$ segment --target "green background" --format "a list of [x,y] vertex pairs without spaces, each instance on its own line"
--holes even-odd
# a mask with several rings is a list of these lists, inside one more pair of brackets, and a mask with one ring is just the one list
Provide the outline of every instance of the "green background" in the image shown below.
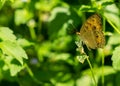
[[[84,44],[83,46],[87,54],[92,65],[95,78],[98,86],[119,86],[120,84],[120,71],[119,73],[120,67],[120,0],[0,0],[0,86],[95,86],[88,62],[87,63],[87,59],[83,64],[78,61],[77,56],[82,56],[79,51],[77,51],[78,46],[74,43],[79,40],[80,40],[78,35],[76,34],[80,29],[82,25],[88,17],[95,13],[100,14],[102,21],[103,31],[105,35],[106,41],[106,46],[102,49],[97,49],[89,51]],[[102,77],[104,74],[104,85],[102,83]],[[104,59],[104,64],[102,68],[102,58]],[[104,71],[101,69],[104,68]]]

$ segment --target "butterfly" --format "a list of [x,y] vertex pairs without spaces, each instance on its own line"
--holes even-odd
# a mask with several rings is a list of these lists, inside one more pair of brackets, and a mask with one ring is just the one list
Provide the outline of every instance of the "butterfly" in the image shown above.
[[86,44],[86,45],[88,49],[92,49],[103,48],[105,44],[105,37],[102,31],[102,27],[101,18],[98,14],[93,14],[95,15],[90,16],[82,26],[80,30],[80,32],[78,32],[79,35],[84,44]]

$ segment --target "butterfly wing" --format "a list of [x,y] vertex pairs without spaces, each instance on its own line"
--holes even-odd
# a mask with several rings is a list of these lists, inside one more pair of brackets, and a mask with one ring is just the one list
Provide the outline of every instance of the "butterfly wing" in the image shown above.
[[87,19],[87,20],[83,25],[81,29],[80,30],[80,36],[82,40],[86,45],[88,48],[96,49],[97,48],[102,48],[105,44],[105,40],[104,35],[102,31],[102,27],[101,20],[100,16],[97,14],[92,15],[90,18]]
[[[97,47],[97,44],[96,44],[95,37],[94,37],[94,33],[92,31],[89,30],[91,27],[88,27],[88,25],[86,26],[87,23],[86,23],[82,27],[80,31],[80,36],[82,41],[84,42],[88,48],[92,48],[92,49],[95,49]],[[84,28],[84,29],[83,29]],[[88,29],[89,28],[89,29]]]

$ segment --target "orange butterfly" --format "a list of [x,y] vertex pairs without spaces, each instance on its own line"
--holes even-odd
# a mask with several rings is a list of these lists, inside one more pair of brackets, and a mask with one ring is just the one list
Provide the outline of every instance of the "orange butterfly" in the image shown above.
[[80,32],[78,32],[78,33],[80,37],[83,42],[84,43],[85,43],[89,50],[91,47],[91,49],[102,48],[103,48],[105,44],[105,39],[104,35],[102,31],[102,27],[101,20],[100,16],[97,14],[95,14],[93,15],[86,20],[86,21],[82,26],[80,30]]

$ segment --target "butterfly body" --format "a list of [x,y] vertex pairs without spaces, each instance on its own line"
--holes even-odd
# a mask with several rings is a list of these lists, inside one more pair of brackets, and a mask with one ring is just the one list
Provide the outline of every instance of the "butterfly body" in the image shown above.
[[79,33],[81,40],[85,43],[88,48],[94,49],[99,48],[103,48],[105,44],[105,39],[104,35],[102,31],[102,27],[101,20],[100,16],[97,14],[95,14],[93,15],[86,20],[86,21],[82,26],[80,30],[80,33]]

